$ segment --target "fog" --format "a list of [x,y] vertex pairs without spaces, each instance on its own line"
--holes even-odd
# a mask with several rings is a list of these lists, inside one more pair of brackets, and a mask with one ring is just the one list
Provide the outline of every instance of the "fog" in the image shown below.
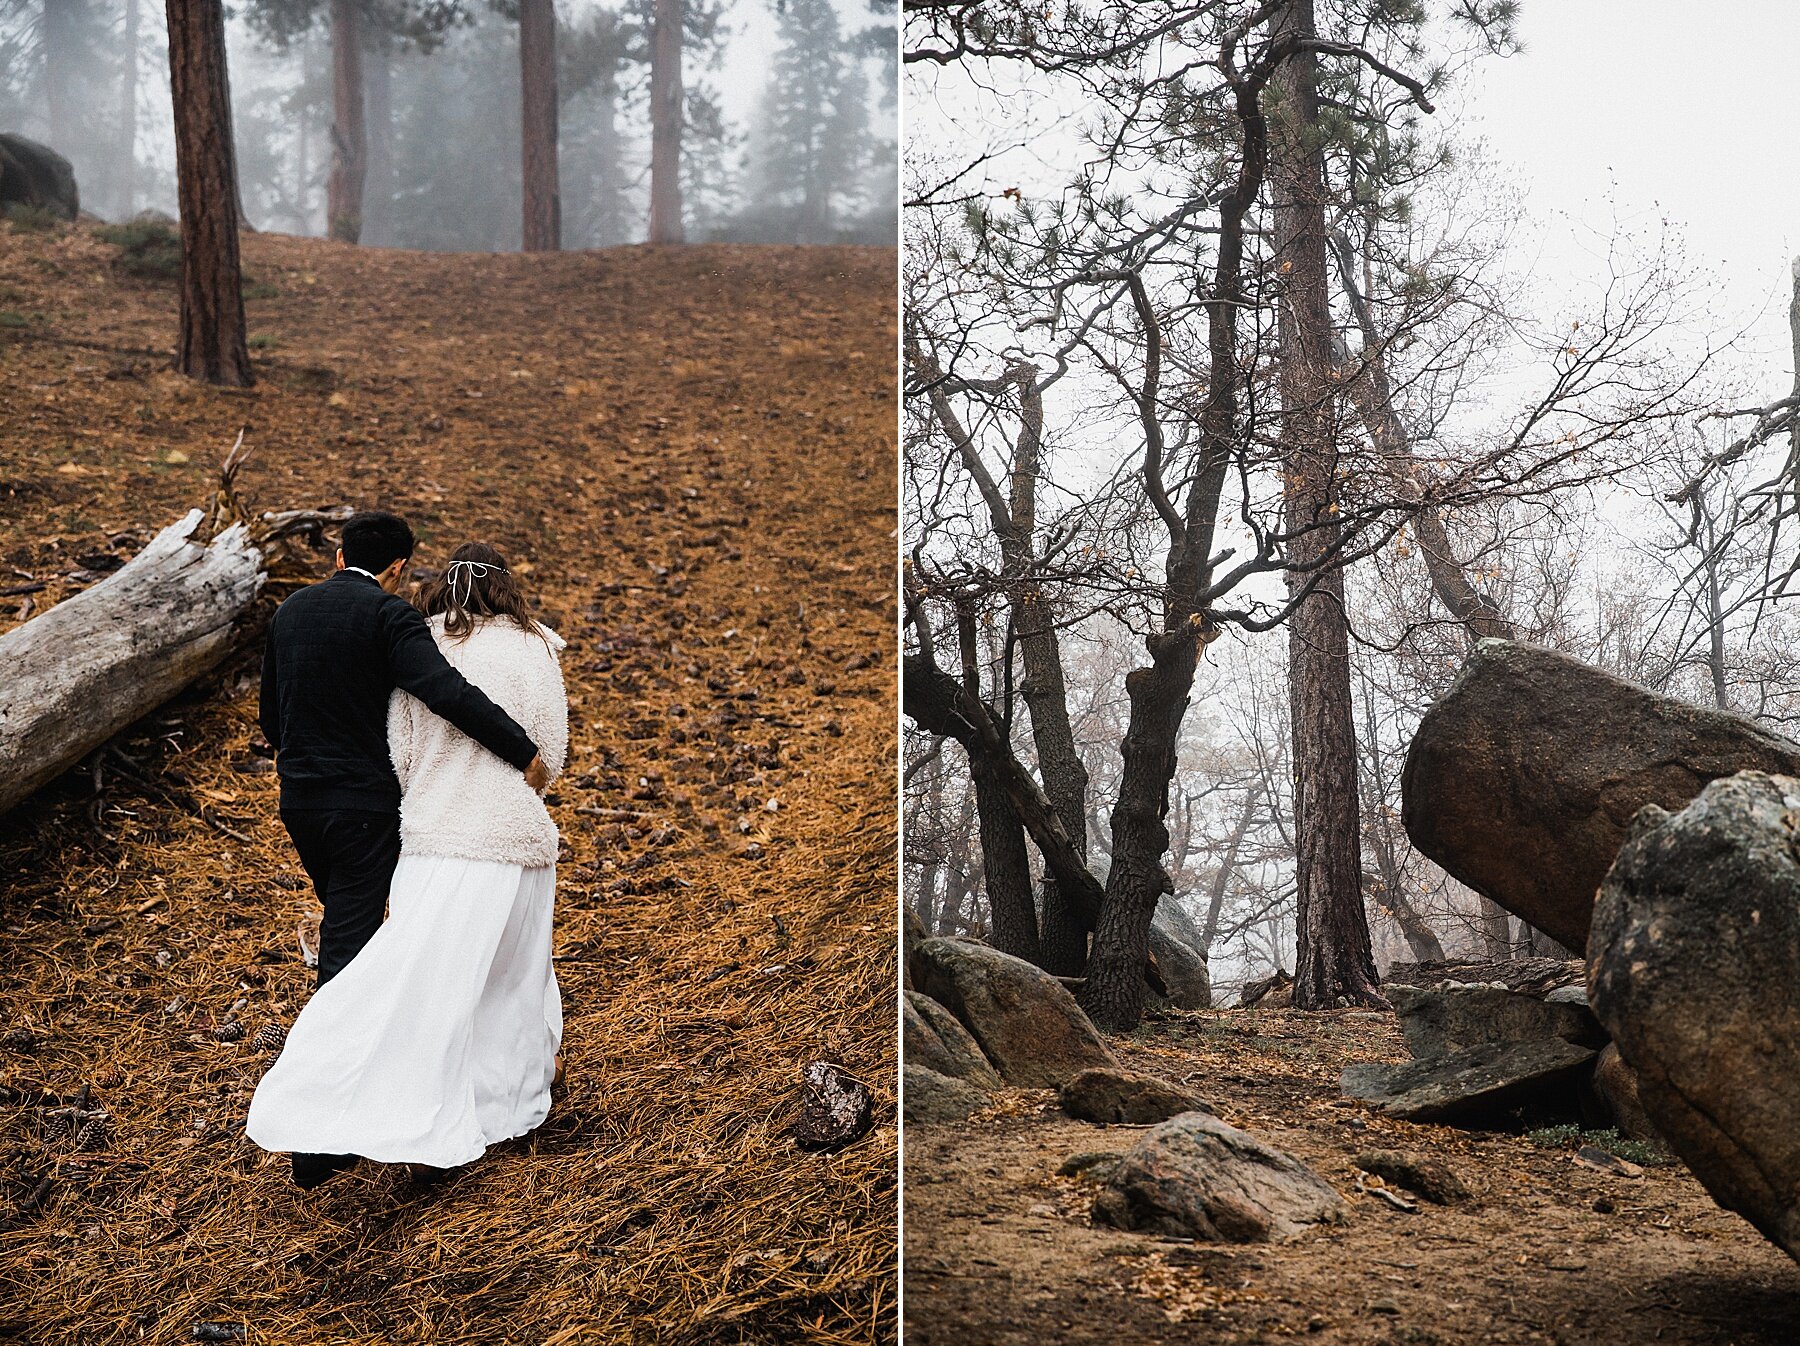
[[[893,6],[887,0],[726,0],[688,5],[682,178],[688,241],[892,243],[897,231]],[[504,6],[430,0],[369,6],[383,30],[364,53],[369,154],[363,244],[453,250],[512,250],[520,243],[519,64],[516,11]],[[0,127],[48,144],[73,162],[85,211],[111,221],[149,210],[174,214],[176,193],[163,8],[143,0],[0,0]],[[253,0],[228,7],[230,67],[242,200],[249,223],[259,229],[313,235],[326,233],[325,181],[331,164],[332,79],[326,5],[310,0]],[[581,248],[643,241],[649,195],[648,3],[565,2],[556,6],[563,246]],[[801,203],[801,178],[822,183],[823,202]]]

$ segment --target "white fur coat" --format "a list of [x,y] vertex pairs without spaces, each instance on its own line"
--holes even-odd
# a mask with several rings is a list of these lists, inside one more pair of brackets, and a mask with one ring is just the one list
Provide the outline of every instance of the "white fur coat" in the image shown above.
[[[505,862],[531,868],[556,862],[559,834],[541,798],[527,785],[522,772],[486,750],[412,696],[398,689],[389,701],[388,746],[402,789],[400,832],[403,852]],[[557,657],[566,642],[544,627],[545,640],[523,630],[508,619],[478,619],[475,629],[461,641],[445,636],[442,615],[430,619],[435,638],[450,664],[518,722],[535,743],[553,778],[563,769],[568,745],[567,699]]]

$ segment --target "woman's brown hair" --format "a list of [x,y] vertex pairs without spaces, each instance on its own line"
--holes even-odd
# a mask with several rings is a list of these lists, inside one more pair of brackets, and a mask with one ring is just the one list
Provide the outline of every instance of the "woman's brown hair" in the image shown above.
[[446,634],[459,640],[473,632],[477,618],[506,617],[528,632],[542,637],[542,630],[532,616],[523,593],[500,553],[487,543],[465,543],[454,552],[443,574],[423,586],[414,602],[427,617],[444,614]]

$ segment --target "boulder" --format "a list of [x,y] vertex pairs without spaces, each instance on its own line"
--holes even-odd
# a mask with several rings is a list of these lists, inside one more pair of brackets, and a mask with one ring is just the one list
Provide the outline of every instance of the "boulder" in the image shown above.
[[49,210],[70,221],[77,219],[80,207],[79,194],[72,166],[68,160],[48,147],[12,133],[0,133],[0,210],[13,206],[29,206]]
[[932,1123],[964,1120],[989,1101],[989,1095],[975,1085],[908,1062],[902,1070],[903,1118],[908,1123]]
[[1611,1125],[1624,1135],[1636,1140],[1663,1143],[1640,1098],[1636,1071],[1621,1057],[1616,1044],[1608,1043],[1596,1060],[1592,1086]]
[[1501,959],[1469,958],[1392,963],[1383,978],[1384,984],[1405,985],[1428,989],[1449,982],[1468,984],[1500,984],[1509,990],[1546,995],[1557,988],[1584,985],[1586,969],[1585,960],[1581,958],[1522,957]]
[[1607,1043],[1606,1033],[1586,1005],[1537,997],[1490,986],[1449,986],[1434,990],[1392,985],[1387,990],[1407,1045],[1415,1058],[1437,1056],[1486,1043],[1515,1042],[1556,1038],[1598,1049]]
[[1435,1204],[1446,1205],[1456,1204],[1470,1199],[1472,1193],[1455,1172],[1439,1161],[1411,1152],[1378,1149],[1360,1152],[1354,1161],[1357,1167]]
[[1286,1240],[1314,1225],[1343,1223],[1345,1205],[1332,1186],[1294,1157],[1206,1112],[1181,1114],[1150,1129],[1121,1159],[1094,1203],[1093,1216],[1099,1224],[1169,1236],[1238,1243]]
[[1577,1082],[1596,1057],[1596,1050],[1557,1038],[1526,1042],[1488,1043],[1401,1064],[1357,1063],[1344,1067],[1339,1080],[1344,1095],[1369,1103],[1391,1117],[1409,1121],[1490,1120],[1520,1106],[1534,1104],[1554,1110],[1575,1111]]
[[1154,959],[1167,995],[1153,997],[1165,1006],[1181,1009],[1205,1009],[1211,1007],[1212,995],[1207,963],[1204,957],[1181,937],[1173,924],[1159,909],[1149,930],[1149,952]]
[[1754,771],[1711,783],[1679,814],[1646,808],[1601,887],[1590,944],[1589,994],[1594,1007],[1636,1073],[1637,1094],[1650,1122],[1720,1204],[1743,1215],[1767,1237],[1800,1260],[1800,1066],[1800,780]]
[[1002,1081],[971,1035],[947,1008],[916,991],[906,991],[903,1002],[903,1048],[905,1061],[953,1078],[962,1079],[984,1090],[998,1087]]
[[1055,1088],[1087,1068],[1118,1066],[1116,1058],[1066,988],[1054,977],[1026,961],[971,941],[941,937],[925,940],[915,947],[908,967],[916,990],[945,1006],[967,1030],[1006,1083],[1026,1087]]
[[1078,1119],[1101,1124],[1149,1124],[1159,1122],[1189,1111],[1215,1112],[1213,1106],[1191,1089],[1146,1073],[1116,1068],[1085,1069],[1062,1086],[1059,1103],[1068,1114]]
[[1123,1156],[1119,1151],[1083,1151],[1070,1156],[1059,1165],[1056,1171],[1059,1176],[1079,1178],[1103,1183],[1115,1171]]
[[1734,715],[1673,700],[1556,653],[1504,640],[1480,640],[1451,688],[1424,716],[1407,754],[1402,780],[1403,821],[1416,848],[1464,883],[1575,951],[1586,949],[1595,892],[1622,844],[1633,816],[1646,804],[1680,809],[1711,780],[1748,769],[1800,773],[1800,745]]

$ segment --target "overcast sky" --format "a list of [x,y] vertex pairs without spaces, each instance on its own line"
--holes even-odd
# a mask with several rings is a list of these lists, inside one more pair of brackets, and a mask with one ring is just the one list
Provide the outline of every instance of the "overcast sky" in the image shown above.
[[1720,278],[1719,318],[1754,324],[1737,365],[1770,364],[1769,398],[1785,393],[1791,368],[1786,312],[1790,260],[1800,249],[1800,83],[1794,65],[1800,50],[1800,0],[1523,0],[1521,24],[1524,52],[1478,65],[1461,100],[1460,120],[1487,140],[1496,159],[1527,190],[1526,207],[1544,233],[1539,275],[1549,283],[1589,265],[1588,230],[1607,231],[1615,206],[1621,219],[1649,224],[1666,217],[1685,234],[1690,258]]

